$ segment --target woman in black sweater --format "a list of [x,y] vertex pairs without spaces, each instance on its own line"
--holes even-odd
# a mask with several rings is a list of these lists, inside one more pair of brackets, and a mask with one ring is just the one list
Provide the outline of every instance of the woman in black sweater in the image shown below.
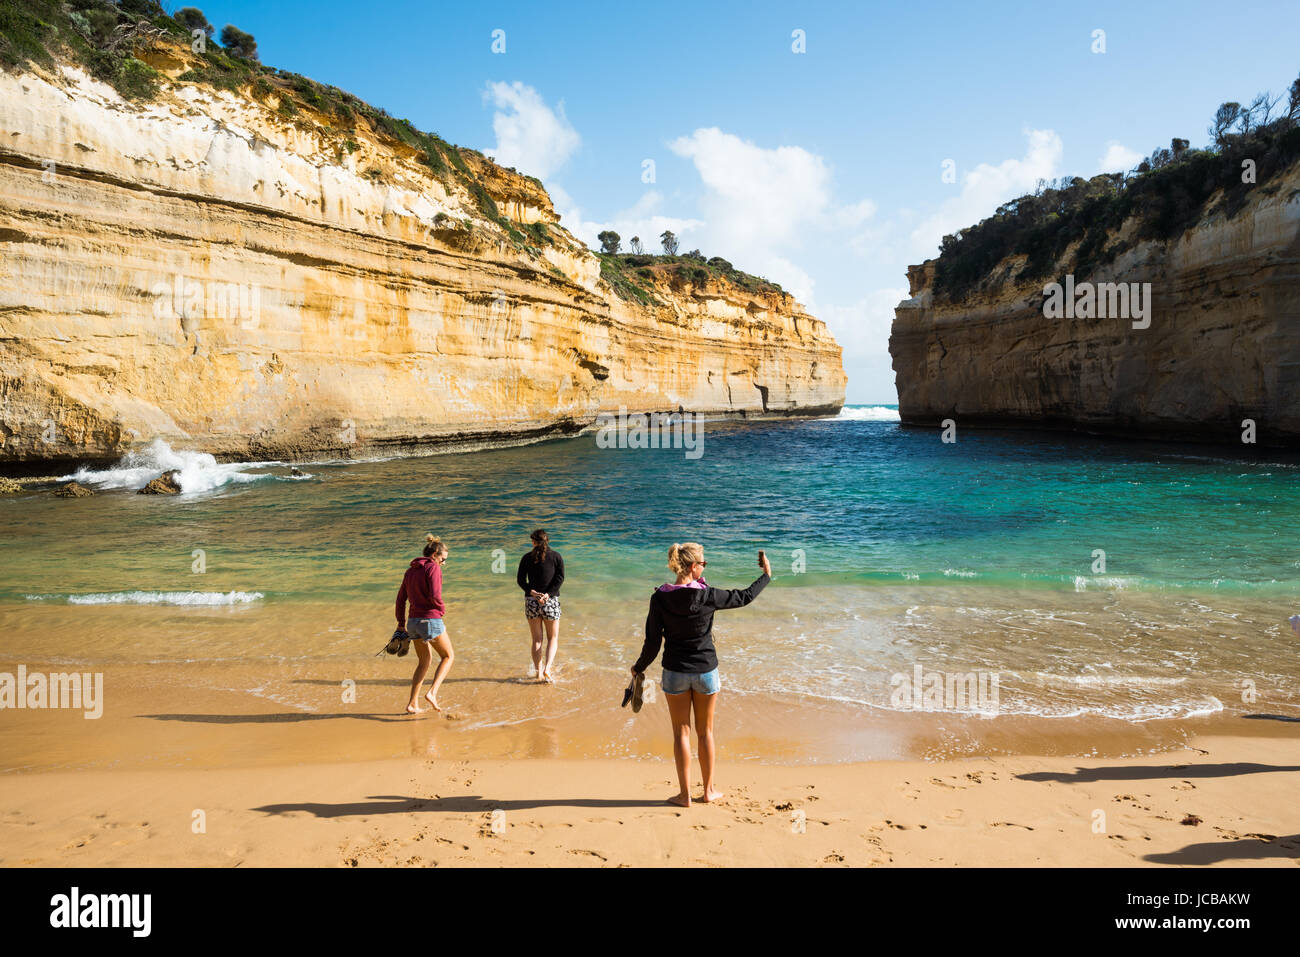
[[517,583],[525,595],[525,614],[531,634],[533,667],[539,680],[553,682],[552,670],[558,649],[560,610],[559,592],[565,577],[564,564],[560,553],[549,548],[549,535],[543,528],[531,532],[532,550],[521,558],[517,574]]
[[658,654],[661,642],[664,646],[662,687],[667,699],[674,736],[674,754],[680,790],[669,802],[685,807],[692,805],[689,788],[691,715],[694,710],[703,780],[703,802],[714,802],[724,795],[714,787],[715,745],[713,735],[713,720],[720,680],[712,633],[713,612],[748,605],[770,581],[772,568],[761,550],[758,562],[764,573],[747,588],[735,590],[709,588],[703,577],[706,564],[701,546],[696,543],[674,544],[669,551],[668,567],[676,573],[676,583],[661,585],[651,596],[642,653],[632,668],[633,675],[642,674]]

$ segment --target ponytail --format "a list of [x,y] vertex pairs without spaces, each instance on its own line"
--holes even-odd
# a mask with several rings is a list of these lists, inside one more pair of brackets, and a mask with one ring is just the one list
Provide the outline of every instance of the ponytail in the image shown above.
[[697,543],[689,542],[684,544],[676,543],[671,546],[668,552],[668,567],[674,572],[682,576],[690,574],[692,567],[695,562],[704,560],[702,546]]
[[534,563],[539,563],[545,558],[548,548],[549,537],[547,532],[543,529],[536,529],[531,533],[530,537],[534,544],[531,554]]

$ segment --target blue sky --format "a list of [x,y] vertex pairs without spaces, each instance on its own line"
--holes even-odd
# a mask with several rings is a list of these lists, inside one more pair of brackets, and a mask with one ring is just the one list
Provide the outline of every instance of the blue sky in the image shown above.
[[[356,3],[287,1],[196,3],[219,29],[228,22],[256,35],[262,61],[343,88],[455,143],[481,149],[547,183],[566,227],[590,243],[603,227],[646,239],[672,227],[683,244],[779,282],[829,324],[845,349],[849,402],[896,401],[886,342],[894,304],[906,295],[906,266],[934,255],[942,235],[986,217],[1001,202],[1032,189],[1035,179],[1121,169],[1177,135],[1203,146],[1213,109],[1224,100],[1247,101],[1263,89],[1282,94],[1300,70],[1300,16],[1294,2],[1064,3],[583,3]],[[505,31],[505,53],[493,53],[493,30]],[[1105,53],[1093,53],[1095,30],[1105,30]],[[793,31],[803,30],[806,52],[794,53]],[[654,161],[654,183],[644,182],[644,160]],[[944,160],[953,160],[954,182],[943,181]]]

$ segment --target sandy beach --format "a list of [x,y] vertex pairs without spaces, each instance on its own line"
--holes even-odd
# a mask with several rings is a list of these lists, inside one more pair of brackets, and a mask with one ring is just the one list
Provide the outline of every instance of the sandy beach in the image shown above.
[[792,766],[739,762],[721,766],[724,801],[683,810],[663,803],[674,787],[670,760],[466,760],[412,759],[237,768],[11,773],[0,776],[0,866],[606,866],[1293,866],[1300,861],[1300,841],[1294,814],[1300,767],[1294,733],[1266,737],[1203,737],[1183,752],[1120,759],[1019,757]]

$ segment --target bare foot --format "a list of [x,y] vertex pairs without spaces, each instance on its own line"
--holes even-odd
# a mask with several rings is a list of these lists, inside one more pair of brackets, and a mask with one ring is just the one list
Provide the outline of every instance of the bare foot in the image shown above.
[[681,793],[673,796],[667,799],[668,803],[687,808],[691,807],[691,799],[688,793]]
[[425,694],[424,698],[430,705],[434,711],[441,712],[442,710],[436,699],[433,696],[431,691]]
[[407,713],[412,714],[419,714],[424,713],[425,709],[421,708],[414,704],[408,704],[406,709]]
[[543,680],[547,683],[554,683],[554,679],[550,671],[543,672]]
[[725,796],[724,792],[715,789],[713,790],[706,790],[701,800],[704,803],[711,803],[716,802]]

